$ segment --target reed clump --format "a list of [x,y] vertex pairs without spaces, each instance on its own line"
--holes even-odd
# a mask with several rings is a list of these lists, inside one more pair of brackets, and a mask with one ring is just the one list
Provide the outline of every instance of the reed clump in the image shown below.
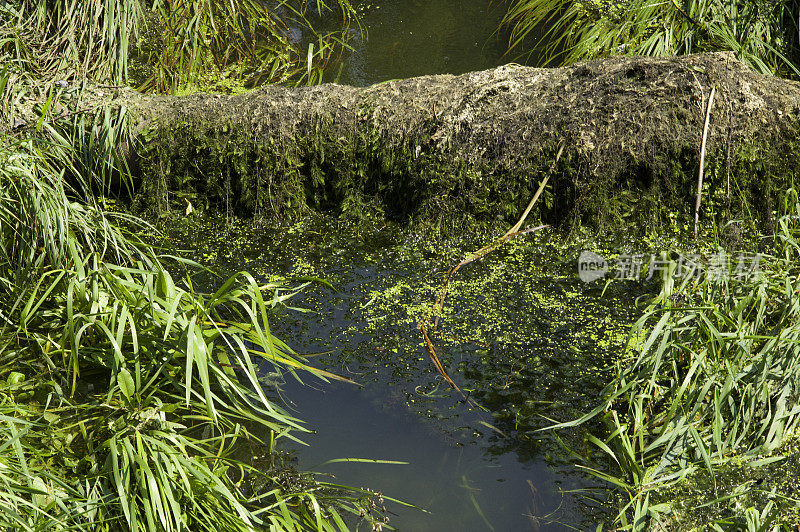
[[797,3],[786,0],[771,0],[755,2],[730,2],[719,0],[698,0],[653,2],[649,0],[515,0],[506,15],[505,23],[511,27],[510,47],[521,49],[528,34],[544,33],[547,61],[563,64],[612,55],[670,56],[704,52],[733,51],[738,59],[761,73],[800,77],[798,69],[800,28]]
[[[355,10],[348,0],[327,3],[292,0],[273,3],[256,0],[56,0],[17,0],[0,4],[0,57],[13,66],[14,79],[23,78],[33,82],[33,94],[47,90],[52,81],[67,81],[73,84],[88,80],[115,85],[131,84],[142,90],[165,93],[203,88],[229,91],[268,83],[311,84],[320,82],[325,66],[345,49],[351,26],[359,26]],[[312,22],[312,14],[335,10],[343,18],[342,28],[336,31],[318,31]]]
[[[693,526],[762,530],[766,523],[793,527],[800,499],[791,489],[782,489],[777,484],[757,482],[761,467],[783,463],[797,453],[789,443],[800,423],[800,217],[800,200],[796,191],[789,190],[773,237],[760,243],[769,251],[745,259],[729,257],[720,250],[712,275],[688,275],[673,261],[663,268],[663,288],[631,330],[627,353],[617,364],[615,379],[604,391],[605,401],[581,419],[560,426],[573,426],[592,419],[601,419],[606,429],[605,436],[588,436],[603,459],[595,460],[588,469],[626,494],[616,524],[635,531],[660,526],[671,527],[714,506],[708,521]],[[696,485],[701,478],[705,496],[692,507],[687,485]],[[738,478],[729,471],[736,464],[746,464],[752,475]],[[742,501],[762,501],[761,507],[741,507]]]
[[[134,20],[148,4],[135,2],[10,1],[0,6],[0,54],[5,64],[0,74],[0,118],[8,126],[0,137],[0,525],[3,530],[191,531],[310,530],[346,530],[345,515],[372,520],[367,492],[321,483],[285,467],[275,445],[282,439],[297,439],[304,430],[300,422],[276,404],[266,375],[311,369],[270,331],[268,313],[291,292],[285,284],[259,282],[243,271],[222,282],[214,294],[196,291],[190,277],[176,278],[172,272],[200,267],[190,261],[156,251],[130,233],[146,222],[109,209],[111,188],[132,186],[125,152],[131,129],[125,109],[94,108],[84,100],[78,76],[114,83],[124,79]],[[25,123],[18,123],[23,102],[28,102]],[[190,6],[189,2],[152,3],[156,6]],[[197,2],[191,9],[199,9],[223,2]]]
[[[0,456],[0,526],[5,529],[36,530],[48,527],[102,530],[254,530],[270,524],[287,529],[346,529],[339,514],[344,506],[356,511],[358,498],[318,484],[283,486],[281,468],[259,469],[235,458],[243,446],[270,456],[276,440],[302,430],[299,422],[271,401],[259,378],[265,363],[280,368],[305,368],[286,345],[270,334],[267,313],[286,287],[258,283],[245,272],[235,275],[213,294],[196,293],[189,279],[175,281],[166,266],[167,257],[160,257],[120,228],[116,219],[80,190],[91,190],[90,183],[67,184],[59,155],[77,156],[68,144],[54,150],[55,129],[47,142],[33,139],[0,145],[0,407],[2,414]],[[257,479],[262,489],[253,493],[244,489]]]

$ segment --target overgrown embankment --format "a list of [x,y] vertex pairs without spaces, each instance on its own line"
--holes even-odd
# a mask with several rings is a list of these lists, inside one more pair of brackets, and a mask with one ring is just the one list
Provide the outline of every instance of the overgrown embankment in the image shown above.
[[541,69],[514,65],[458,76],[441,75],[395,81],[364,88],[330,85],[292,89],[266,87],[241,97],[199,94],[183,97],[153,97],[127,91],[118,92],[115,103],[130,108],[139,121],[137,157],[143,198],[164,208],[166,198],[183,202],[180,194],[193,194],[211,208],[288,218],[309,209],[329,209],[355,215],[373,212],[436,223],[516,217],[530,199],[562,144],[564,149],[544,198],[536,207],[546,221],[572,220],[602,224],[625,220],[641,226],[670,220],[682,225],[692,218],[703,131],[710,91],[716,88],[708,135],[702,216],[755,218],[767,227],[779,196],[795,177],[794,155],[800,127],[800,83],[755,74],[725,52],[666,59],[613,58],[565,68]]

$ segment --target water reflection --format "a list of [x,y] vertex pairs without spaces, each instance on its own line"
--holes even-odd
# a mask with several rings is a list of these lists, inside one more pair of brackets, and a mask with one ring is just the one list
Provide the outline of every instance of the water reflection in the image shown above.
[[[315,389],[293,385],[286,391],[300,414],[318,432],[303,439],[311,445],[296,450],[303,466],[334,476],[336,482],[358,486],[366,486],[424,509],[412,509],[390,504],[390,524],[400,530],[421,531],[462,530],[536,530],[537,519],[558,508],[562,502],[556,475],[543,462],[520,464],[513,455],[507,454],[488,460],[474,441],[443,431],[413,415],[402,404],[376,403],[369,398],[370,393],[340,383]],[[339,463],[325,464],[327,460],[341,457],[370,458],[409,462],[405,465]]]
[[[327,72],[327,80],[361,86],[383,81],[432,74],[457,74],[490,68],[509,62],[513,57],[506,56],[509,35],[499,26],[509,4],[495,0],[384,0],[376,2],[361,2],[361,10],[366,37],[354,33],[350,44],[352,50],[345,52],[342,62],[331,66]],[[335,29],[337,18],[330,13],[321,23],[324,29]],[[536,61],[537,57],[531,57],[529,61]]]
[[[306,352],[334,351],[335,355],[315,360],[317,364],[362,383],[362,389],[342,384],[315,384],[315,390],[291,384],[286,393],[296,407],[298,416],[318,433],[306,439],[310,446],[296,449],[304,467],[333,474],[340,483],[370,487],[429,510],[429,514],[393,506],[392,525],[404,530],[557,530],[593,525],[599,513],[585,497],[599,484],[578,472],[548,434],[535,431],[555,420],[579,415],[579,410],[596,401],[600,383],[590,381],[580,366],[588,357],[578,358],[572,350],[565,352],[563,342],[576,343],[570,332],[550,333],[551,345],[514,346],[510,341],[487,350],[468,343],[452,343],[442,352],[450,374],[480,408],[470,407],[439,378],[421,346],[417,329],[394,316],[375,332],[352,331],[369,321],[362,308],[374,288],[424,273],[355,266],[349,277],[337,275],[341,292],[309,294],[297,304],[319,311],[316,316],[276,320],[275,331]],[[324,461],[342,457],[371,458],[411,462],[405,467],[345,463],[316,467]],[[530,332],[531,325],[514,313],[511,317],[514,326]],[[580,441],[583,434],[562,432],[561,437]],[[539,322],[548,318],[546,312],[536,314]],[[564,312],[575,312],[575,307],[565,307]]]

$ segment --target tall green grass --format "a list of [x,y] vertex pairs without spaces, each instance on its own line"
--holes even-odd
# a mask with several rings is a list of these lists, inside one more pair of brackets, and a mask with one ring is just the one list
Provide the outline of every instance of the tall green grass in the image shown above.
[[[285,371],[306,367],[285,344],[271,334],[267,314],[284,287],[259,284],[246,273],[237,274],[212,294],[197,294],[188,278],[177,283],[164,265],[165,260],[120,230],[114,221],[76,187],[68,185],[51,157],[59,155],[46,143],[29,140],[0,146],[0,341],[0,511],[0,527],[11,530],[73,529],[112,530],[254,530],[271,523],[281,529],[346,529],[339,512],[343,509],[361,513],[356,494],[339,496],[334,489],[311,482],[286,485],[281,467],[263,471],[234,458],[244,445],[260,454],[271,454],[276,438],[296,438],[300,423],[269,399],[259,379],[259,364],[267,363]],[[246,488],[262,486],[256,493]]]
[[799,58],[798,39],[800,31],[797,2],[786,0],[744,1],[710,0],[667,1],[633,0],[608,1],[594,0],[571,1],[561,0],[516,0],[509,9],[504,21],[511,26],[511,48],[520,47],[527,36],[535,30],[543,33],[550,60],[559,64],[612,55],[670,56],[701,52],[733,51],[739,59],[759,72],[783,75],[799,75],[796,65]]
[[[354,515],[348,523],[372,520],[366,492],[317,482],[286,467],[275,450],[280,439],[297,439],[304,430],[300,422],[273,402],[264,375],[311,369],[270,331],[268,312],[286,297],[289,286],[257,282],[244,271],[224,281],[215,293],[196,292],[189,277],[177,280],[169,271],[200,267],[178,257],[160,256],[125,229],[145,222],[103,209],[104,195],[112,186],[130,186],[123,150],[129,129],[125,110],[84,110],[79,93],[69,100],[56,89],[35,110],[40,114],[35,124],[0,139],[0,527],[4,530],[192,531],[197,530],[347,530],[345,516]],[[15,68],[4,68],[0,77],[4,122],[14,117],[17,103],[37,88],[34,71],[20,59]],[[257,462],[241,457],[265,457]]]
[[[345,47],[349,26],[359,24],[349,0],[337,0],[334,4],[344,22],[342,31],[321,33],[315,30],[308,15],[308,4],[300,0],[269,1],[249,0],[17,0],[0,4],[0,59],[12,65],[15,74],[42,81],[69,80],[74,83],[87,79],[110,84],[136,83],[144,90],[168,93],[227,80],[235,85],[254,86],[265,83],[312,84],[321,80],[321,69]],[[309,45],[295,39],[298,32],[306,34]],[[48,91],[50,84],[41,83],[35,92]]]
[[[633,328],[629,343],[629,355],[617,364],[615,380],[605,390],[606,401],[583,418],[560,426],[580,424],[592,418],[601,419],[606,429],[605,435],[588,437],[605,460],[596,461],[588,469],[627,495],[616,522],[627,529],[642,530],[668,520],[675,507],[667,501],[654,502],[656,494],[699,473],[709,480],[708,503],[728,501],[729,508],[736,508],[736,498],[757,487],[743,478],[738,486],[717,489],[714,479],[719,468],[734,456],[758,468],[761,458],[775,452],[800,425],[800,232],[800,199],[794,189],[786,195],[783,215],[778,219],[769,254],[762,255],[755,275],[744,275],[738,258],[718,259],[712,275],[680,277],[676,262],[663,270],[663,288]],[[773,508],[753,522],[767,521],[766,514],[780,514],[781,507],[800,506],[792,494],[783,494],[772,502]],[[731,514],[725,528],[748,528],[753,517],[742,510]]]

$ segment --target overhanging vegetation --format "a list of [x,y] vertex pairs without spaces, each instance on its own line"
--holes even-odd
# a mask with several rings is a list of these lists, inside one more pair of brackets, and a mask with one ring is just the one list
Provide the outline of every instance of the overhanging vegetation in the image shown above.
[[[225,280],[214,294],[195,292],[190,277],[176,279],[169,273],[199,267],[187,260],[159,253],[130,234],[146,222],[107,209],[109,198],[101,194],[114,185],[131,187],[130,168],[125,165],[125,139],[129,139],[128,114],[87,103],[83,75],[108,83],[124,79],[129,42],[147,6],[138,2],[18,2],[0,5],[0,55],[4,61],[0,77],[3,129],[0,139],[0,455],[0,529],[15,530],[251,531],[273,527],[282,530],[347,530],[344,515],[370,520],[370,510],[362,503],[368,492],[321,484],[286,465],[274,445],[283,438],[296,439],[305,429],[273,400],[271,374],[311,369],[270,331],[267,311],[291,294],[291,286],[256,281],[245,272]],[[152,10],[175,8],[199,16],[204,8],[233,9],[246,18],[257,3],[152,3]],[[209,61],[197,47],[175,51],[176,65],[157,64],[165,72],[185,66],[184,61]],[[207,17],[196,29],[201,38],[214,24]],[[186,78],[168,78],[169,83],[187,82],[198,74],[190,69]],[[245,448],[253,458],[240,459]]]

